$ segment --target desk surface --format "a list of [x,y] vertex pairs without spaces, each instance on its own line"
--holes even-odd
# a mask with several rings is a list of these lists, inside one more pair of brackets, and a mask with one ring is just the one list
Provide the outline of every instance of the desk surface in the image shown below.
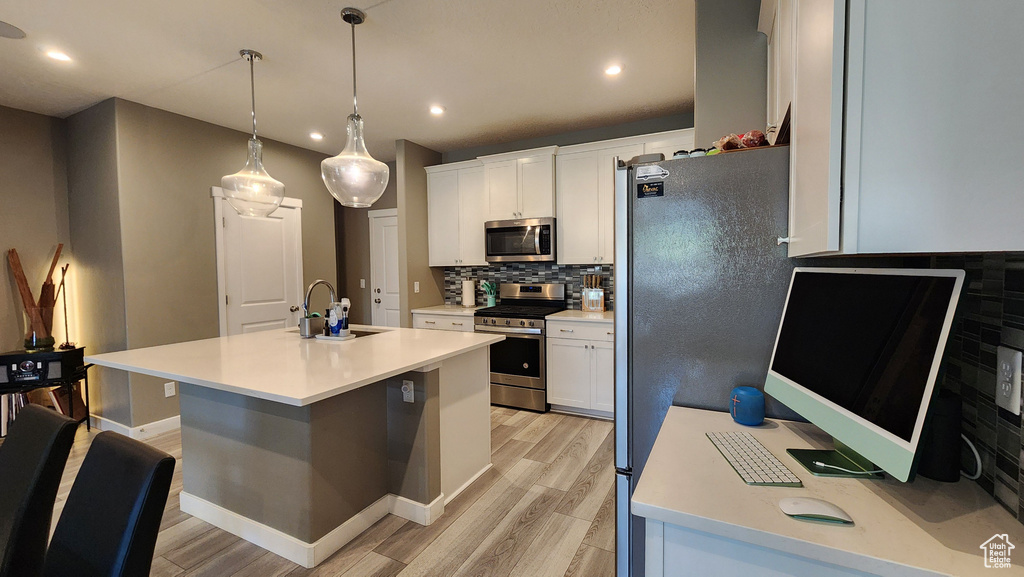
[[[1014,567],[994,572],[1003,575],[1024,575],[1024,527],[973,481],[942,483],[921,477],[907,484],[888,478],[883,481],[814,477],[785,452],[787,448],[831,448],[831,438],[811,424],[767,419],[761,427],[745,427],[734,422],[727,413],[672,407],[667,415],[632,499],[632,512],[638,516],[860,570],[890,573],[895,564],[955,575],[985,575],[981,545],[997,534],[1004,534],[1022,551],[1011,553]],[[746,486],[705,435],[708,431],[742,431],[750,432],[803,481],[803,488]],[[778,507],[779,499],[796,496],[815,497],[835,503],[851,515],[856,523],[849,527],[789,519]]]
[[97,365],[186,382],[201,386],[296,406],[303,406],[421,367],[435,363],[503,340],[505,336],[496,334],[361,326],[352,325],[353,331],[371,331],[375,334],[340,342],[299,338],[298,329],[281,329],[87,356],[86,360]]

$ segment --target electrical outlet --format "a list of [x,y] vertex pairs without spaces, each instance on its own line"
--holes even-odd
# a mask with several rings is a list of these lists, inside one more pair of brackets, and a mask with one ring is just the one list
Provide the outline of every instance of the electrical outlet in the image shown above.
[[176,393],[175,382],[171,381],[173,382],[168,382],[164,383],[164,392],[166,398],[173,397]]
[[414,293],[419,293],[420,291],[420,284],[417,280],[415,283],[414,281]]
[[414,382],[410,380],[404,380],[401,388],[403,395],[403,401],[407,403],[414,403]]
[[363,278],[361,278],[360,281],[360,287],[361,289],[365,289],[366,287],[366,280]]
[[1016,415],[1020,415],[1021,409],[1021,386],[1022,352],[999,345],[997,349],[997,364],[995,400],[998,406],[1010,411]]

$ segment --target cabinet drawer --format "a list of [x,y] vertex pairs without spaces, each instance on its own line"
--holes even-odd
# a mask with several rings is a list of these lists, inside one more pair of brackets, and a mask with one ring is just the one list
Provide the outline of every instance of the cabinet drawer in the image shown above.
[[594,322],[560,321],[547,320],[546,333],[549,338],[562,338],[614,342],[614,323]]
[[429,329],[468,332],[473,332],[473,317],[469,316],[443,315],[419,314],[413,314],[414,328],[421,329]]

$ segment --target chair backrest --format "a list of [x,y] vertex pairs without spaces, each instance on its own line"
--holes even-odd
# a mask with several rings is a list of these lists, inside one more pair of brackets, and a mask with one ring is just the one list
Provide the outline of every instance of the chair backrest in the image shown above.
[[157,536],[168,495],[175,462],[173,457],[146,444],[112,432],[103,432],[96,436],[81,466],[58,521],[46,555],[43,575],[54,577],[72,575],[79,577],[121,577],[149,575]]
[[34,405],[28,405],[18,413],[17,419],[10,425],[8,434],[0,448],[0,546],[2,550],[0,561],[0,577],[35,577],[41,574],[56,496],[67,459],[74,439],[78,423],[52,410]]

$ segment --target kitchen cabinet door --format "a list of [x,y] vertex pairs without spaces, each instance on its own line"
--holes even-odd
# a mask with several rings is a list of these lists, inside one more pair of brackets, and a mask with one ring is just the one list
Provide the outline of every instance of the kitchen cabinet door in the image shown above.
[[[619,158],[626,161],[643,153],[643,145],[637,144],[607,149],[599,151],[597,161],[598,179],[597,177],[598,191],[599,221],[598,231],[599,241],[598,264],[607,265],[614,264],[614,221],[615,199],[615,159]],[[689,142],[693,143],[691,134]]]
[[[701,146],[694,143],[694,133],[693,129],[679,130],[671,136],[660,138],[655,138],[650,141],[645,142],[643,146],[643,154],[662,153],[668,160],[677,150],[691,150],[696,146]],[[703,147],[710,146],[711,143],[705,143]]]
[[843,98],[846,0],[796,0],[794,74],[791,126],[790,214],[788,256],[793,257],[838,251],[840,247],[840,219],[843,122]]
[[548,338],[547,343],[547,403],[586,409],[590,408],[591,396],[591,365],[589,343],[585,341]]
[[486,210],[487,206],[483,167],[461,169],[458,174],[458,185],[460,209],[459,224],[460,252],[460,265],[467,266],[486,266],[484,239],[484,223],[487,217]]
[[558,211],[556,240],[557,244],[557,259],[559,264],[594,264],[597,256],[601,254],[601,200],[599,192],[599,151],[558,155],[556,165],[556,188]]
[[522,218],[555,217],[554,166],[554,157],[551,153],[539,156],[532,156],[518,159],[518,180],[520,199],[520,206],[519,211]]
[[590,342],[592,367],[592,392],[591,409],[609,412],[614,412],[614,380],[615,376],[614,363],[614,342]]
[[516,159],[485,164],[485,179],[488,220],[505,220],[517,218],[520,211],[519,206],[518,168]]
[[768,102],[767,120],[768,126],[776,129],[766,131],[769,141],[774,144],[778,129],[792,101],[794,68],[794,25],[796,0],[777,0],[774,9],[774,15],[771,28],[767,31],[768,41]]
[[456,266],[460,257],[460,210],[459,177],[458,171],[453,170],[441,172],[428,173],[428,249],[430,266]]

